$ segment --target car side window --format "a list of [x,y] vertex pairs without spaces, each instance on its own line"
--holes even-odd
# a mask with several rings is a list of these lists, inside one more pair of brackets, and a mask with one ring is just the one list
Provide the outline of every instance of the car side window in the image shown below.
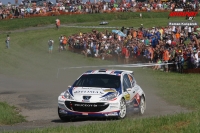
[[132,88],[131,83],[127,74],[126,73],[123,77],[123,88],[125,92],[127,88]]
[[128,74],[128,77],[133,87],[135,86],[135,82],[136,82],[134,78],[131,74]]

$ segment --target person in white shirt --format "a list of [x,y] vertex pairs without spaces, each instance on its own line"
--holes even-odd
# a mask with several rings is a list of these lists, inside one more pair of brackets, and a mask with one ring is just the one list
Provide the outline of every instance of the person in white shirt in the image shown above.
[[176,27],[174,26],[172,26],[172,32],[176,33],[174,32],[176,32]]
[[39,7],[36,7],[36,12],[39,13],[40,9]]
[[86,56],[91,56],[91,52],[90,47],[86,49],[88,50],[85,52],[87,52]]
[[200,66],[200,50],[199,50],[195,53],[194,57],[195,55],[195,64],[197,68]]
[[168,46],[171,46],[171,41],[172,43],[171,39],[168,39],[166,43],[170,45]]
[[11,3],[9,1],[7,5],[9,7],[11,7]]
[[184,29],[185,33],[188,34],[188,26],[185,26]]
[[25,13],[25,9],[23,8],[21,8],[21,17],[24,18]]
[[188,29],[188,37],[190,37],[192,30],[191,26],[189,26]]

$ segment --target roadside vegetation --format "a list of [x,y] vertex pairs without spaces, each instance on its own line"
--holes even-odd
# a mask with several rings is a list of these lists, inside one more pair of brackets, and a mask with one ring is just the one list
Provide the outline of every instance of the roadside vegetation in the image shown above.
[[[62,127],[50,128],[39,130],[39,129],[32,131],[26,131],[26,133],[47,133],[45,132],[52,133],[66,133],[64,132],[71,133],[94,133],[92,132],[99,133],[136,133],[134,132],[143,133],[168,133],[190,133],[188,132],[194,133],[198,133],[200,129],[199,124],[199,122],[198,118],[200,117],[196,117],[194,116],[199,116],[199,113],[191,113],[187,114],[179,114],[171,116],[170,115],[158,118],[157,117],[141,119],[134,120],[132,119],[127,119],[120,121],[111,121],[99,124],[100,123],[90,124],[78,127],[76,126],[66,127]],[[19,132],[22,133],[24,132]]]
[[[92,30],[90,29],[62,28],[58,30],[52,28],[41,30],[18,32],[10,32],[11,40],[10,49],[5,49],[5,40],[8,30],[24,28],[34,26],[50,24],[54,24],[56,17],[52,15],[52,17],[37,18],[9,20],[10,21],[0,21],[1,26],[0,30],[3,30],[4,33],[0,34],[0,74],[3,74],[22,78],[55,78],[56,72],[57,68],[65,66],[93,65],[114,64],[116,62],[103,61],[99,59],[90,58],[86,58],[78,54],[70,52],[63,52],[59,53],[57,49],[59,43],[58,38],[61,34],[68,36],[75,33],[82,32],[89,32]],[[136,132],[144,132],[142,133],[157,132],[161,133],[168,132],[172,133],[175,132],[191,133],[200,132],[200,94],[199,87],[200,89],[199,74],[190,74],[166,73],[159,71],[154,71],[150,69],[139,69],[134,69],[135,73],[141,73],[145,75],[144,80],[152,79],[157,83],[153,85],[158,89],[159,87],[158,94],[172,104],[183,106],[192,110],[192,112],[179,114],[148,118],[136,119],[127,118],[127,119],[120,121],[107,121],[104,123],[91,124],[77,127],[76,126],[39,129],[28,131],[23,131],[19,133],[34,133],[47,133],[93,133],[91,132],[100,133],[113,133]],[[179,18],[167,19],[168,13],[143,13],[143,19],[138,19],[139,13],[119,13],[115,14],[93,14],[81,16],[58,16],[61,20],[61,22],[68,24],[74,23],[74,25],[98,25],[101,20],[109,21],[109,26],[139,27],[142,22],[146,27],[159,26],[167,26],[168,21],[173,20],[184,20],[184,18]],[[6,116],[1,113],[0,114],[0,124],[11,124],[24,121],[22,116],[16,118],[9,113],[5,120],[2,116]],[[53,55],[48,53],[47,41],[50,39],[55,40]],[[6,105],[5,103],[0,104],[0,109]],[[12,121],[13,119],[14,122],[1,123],[5,121]],[[200,20],[198,16],[194,19]],[[6,112],[9,109],[2,109]],[[98,29],[103,31],[106,29]],[[15,110],[12,106],[11,110]]]
[[[58,17],[61,21],[61,25],[64,24],[72,24],[76,25],[77,22],[79,26],[80,25],[99,26],[100,21],[108,21],[109,23],[110,24],[106,26],[117,26],[121,27],[124,26],[135,27],[139,27],[141,23],[146,27],[161,26],[167,26],[169,21],[176,21],[185,20],[185,17],[178,17],[180,18],[174,17],[168,19],[169,12],[143,12],[142,14],[143,18],[141,20],[139,17],[140,12],[128,12],[122,13],[124,12],[121,12],[117,13],[112,13],[92,14],[72,15],[57,16],[39,17],[28,18],[22,19],[18,19],[4,20],[0,21],[0,26],[1,24],[0,30],[3,31],[9,31],[15,29],[20,29],[24,28],[31,27],[43,26],[51,24],[55,24],[56,17],[57,19]],[[196,22],[200,21],[199,13],[195,18]]]
[[15,109],[18,109],[13,106],[11,106],[4,102],[0,102],[0,126],[3,125],[9,125],[21,122],[24,122],[25,121],[25,117],[23,117],[23,116],[18,113],[20,112]]

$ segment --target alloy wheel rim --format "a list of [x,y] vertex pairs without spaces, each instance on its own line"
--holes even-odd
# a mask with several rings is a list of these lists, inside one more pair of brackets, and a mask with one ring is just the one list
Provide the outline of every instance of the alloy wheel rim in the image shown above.
[[144,99],[142,97],[140,104],[140,106],[141,114],[145,113],[144,112]]
[[126,106],[124,101],[122,100],[120,103],[120,117],[123,118],[125,117],[126,113]]

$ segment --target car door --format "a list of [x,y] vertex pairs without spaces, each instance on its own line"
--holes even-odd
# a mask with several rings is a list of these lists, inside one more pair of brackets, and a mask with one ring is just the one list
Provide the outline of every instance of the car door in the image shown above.
[[136,81],[133,75],[132,74],[128,74],[128,77],[131,83],[132,88],[131,89],[131,95],[132,93],[131,97],[131,101],[135,100],[134,99],[134,95],[135,96],[137,92],[137,88]]
[[124,74],[123,77],[123,84],[122,82],[123,90],[123,94],[125,99],[127,103],[131,102],[131,101],[133,98],[135,94],[135,92],[132,86],[132,83],[131,82],[128,74]]

